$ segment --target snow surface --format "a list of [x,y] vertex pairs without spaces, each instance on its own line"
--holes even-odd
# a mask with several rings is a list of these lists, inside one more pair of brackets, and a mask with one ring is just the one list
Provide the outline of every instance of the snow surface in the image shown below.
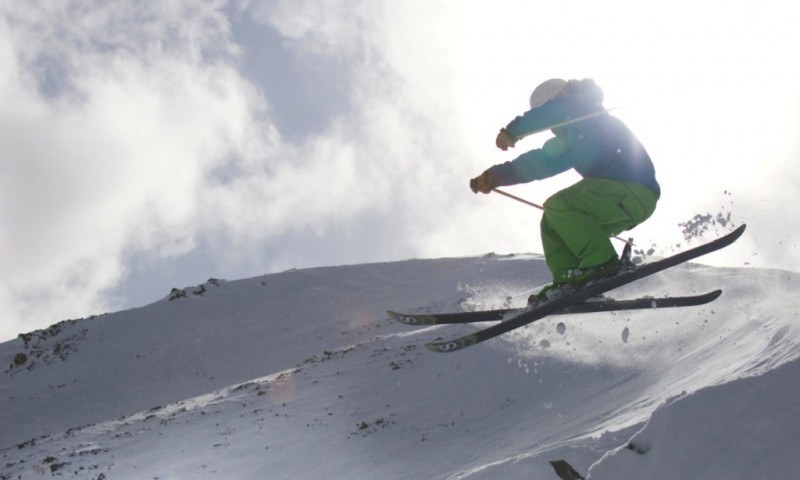
[[775,270],[713,268],[687,264],[615,291],[614,298],[691,294],[722,288],[723,296],[711,305],[680,309],[574,315],[548,318],[492,341],[452,354],[432,354],[422,346],[430,339],[455,337],[475,327],[466,325],[417,328],[390,323],[384,311],[449,311],[519,305],[549,278],[541,257],[531,255],[425,260],[298,270],[238,281],[212,281],[142,308],[64,323],[0,345],[0,480],[50,477],[126,479],[230,478],[243,479],[557,479],[549,461],[564,459],[591,480],[800,478],[800,446],[795,438],[800,422],[797,299],[800,274]]

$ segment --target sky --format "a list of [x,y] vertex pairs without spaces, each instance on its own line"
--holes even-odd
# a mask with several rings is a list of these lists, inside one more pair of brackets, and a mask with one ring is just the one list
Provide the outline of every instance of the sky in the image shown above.
[[[546,78],[594,78],[605,92],[605,104],[635,132],[654,160],[663,194],[654,217],[631,233],[639,244],[665,254],[685,246],[681,224],[698,214],[721,213],[749,226],[746,239],[712,262],[798,270],[800,150],[800,74],[794,49],[800,42],[800,8],[790,2],[706,1],[647,6],[633,0],[550,2],[515,1],[391,0],[172,0],[168,2],[60,1],[0,2],[0,239],[4,277],[0,282],[0,341],[62,320],[141,306],[165,297],[172,288],[202,283],[211,277],[234,279],[304,267],[500,253],[542,252],[538,236],[539,211],[498,195],[472,195],[467,182],[485,169],[542,144],[549,134],[527,138],[507,153],[493,147],[497,131],[526,109],[530,91]],[[553,179],[507,188],[509,192],[538,203],[579,178],[569,172]]]

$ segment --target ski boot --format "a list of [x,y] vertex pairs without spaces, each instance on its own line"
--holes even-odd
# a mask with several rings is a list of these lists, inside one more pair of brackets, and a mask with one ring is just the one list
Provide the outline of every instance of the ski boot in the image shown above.
[[[530,296],[528,300],[528,304],[529,308],[534,308],[570,294],[598,280],[609,278],[617,274],[620,270],[621,265],[619,259],[615,257],[604,263],[596,266],[568,270],[564,275],[564,281],[560,282],[555,282],[546,286],[539,292]],[[587,300],[587,302],[596,301],[599,299],[593,298]]]
[[553,283],[548,285],[543,288],[537,293],[530,295],[527,302],[529,308],[535,308],[549,302],[565,296],[576,291],[575,287],[573,285],[566,283],[557,283]]

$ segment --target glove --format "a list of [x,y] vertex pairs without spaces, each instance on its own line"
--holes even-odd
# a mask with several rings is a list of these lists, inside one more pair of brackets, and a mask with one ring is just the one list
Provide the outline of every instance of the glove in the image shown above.
[[506,151],[509,147],[514,148],[516,141],[512,139],[505,128],[501,129],[496,138],[496,145],[500,150]]
[[493,175],[487,170],[477,177],[470,180],[470,187],[473,192],[477,194],[479,192],[486,194],[490,193],[497,185],[496,184]]

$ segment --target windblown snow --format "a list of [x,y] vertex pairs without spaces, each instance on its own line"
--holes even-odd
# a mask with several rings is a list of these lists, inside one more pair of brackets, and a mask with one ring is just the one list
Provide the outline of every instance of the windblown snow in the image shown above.
[[453,354],[432,354],[422,346],[430,339],[455,337],[477,327],[468,325],[417,328],[391,323],[384,311],[447,311],[518,306],[549,278],[541,257],[531,255],[489,256],[477,258],[437,259],[298,270],[238,281],[210,280],[202,285],[174,291],[165,299],[143,308],[57,324],[0,345],[0,479],[56,477],[98,479],[209,478],[262,479],[558,479],[549,461],[565,459],[583,476],[594,480],[659,479],[747,479],[800,478],[800,449],[796,439],[800,416],[800,373],[797,293],[800,289],[800,273],[774,270],[681,266],[613,292],[615,298],[693,294],[723,288],[723,296],[710,305],[678,309],[574,315],[548,318],[500,338]]

